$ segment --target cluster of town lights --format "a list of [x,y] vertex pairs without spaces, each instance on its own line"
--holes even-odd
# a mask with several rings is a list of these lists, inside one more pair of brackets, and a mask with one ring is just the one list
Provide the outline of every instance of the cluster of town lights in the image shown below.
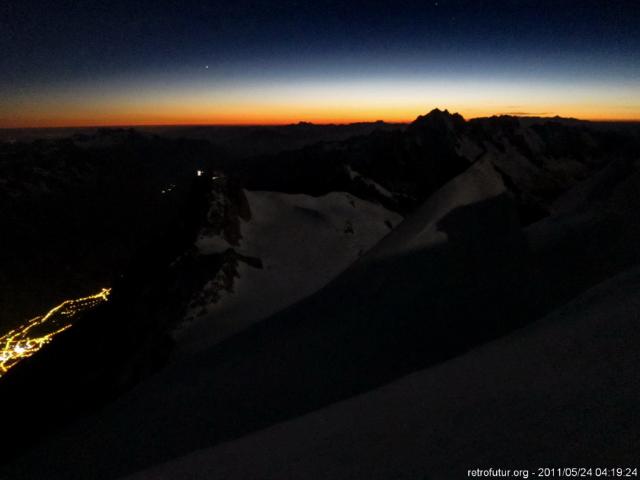
[[89,296],[65,301],[50,310],[44,315],[36,317],[0,337],[0,377],[22,360],[31,356],[52,340],[54,336],[71,327],[73,318],[79,314],[92,308],[101,303],[106,302],[112,289],[104,287],[100,292]]

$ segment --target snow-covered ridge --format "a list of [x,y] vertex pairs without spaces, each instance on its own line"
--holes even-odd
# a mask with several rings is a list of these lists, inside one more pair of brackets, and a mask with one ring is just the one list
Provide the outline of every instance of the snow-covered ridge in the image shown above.
[[[251,214],[245,219],[236,217],[238,238],[235,243],[222,231],[203,230],[196,241],[196,246],[201,255],[233,253],[200,291],[195,293],[181,328],[175,334],[179,352],[192,352],[213,344],[286,307],[319,290],[366,252],[403,220],[398,214],[344,192],[333,192],[319,197],[297,194],[243,190]],[[226,202],[218,196],[214,201],[219,212],[223,210],[219,204]]]

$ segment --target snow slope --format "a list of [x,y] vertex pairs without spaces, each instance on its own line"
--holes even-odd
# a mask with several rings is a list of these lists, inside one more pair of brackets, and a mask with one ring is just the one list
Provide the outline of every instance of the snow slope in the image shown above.
[[319,290],[374,245],[401,221],[402,217],[380,206],[342,192],[334,192],[318,197],[259,191],[245,191],[252,217],[247,221],[240,219],[241,238],[238,245],[231,245],[218,234],[204,234],[195,244],[202,254],[220,253],[230,247],[243,256],[259,259],[263,268],[240,261],[231,291],[221,289],[214,299],[204,307],[205,313],[201,315],[194,311],[187,314],[192,320],[175,333],[178,355],[199,350],[223,339]]
[[634,414],[640,398],[640,377],[636,368],[640,359],[640,269],[635,269],[598,285],[537,323],[436,367],[412,374],[391,384],[321,410],[213,448],[201,450],[127,478],[133,480],[231,479],[237,480],[334,479],[465,479],[467,468],[533,468],[545,466],[637,466],[637,451],[630,447],[640,441],[640,418]]
[[373,259],[398,255],[409,252],[427,248],[446,241],[448,235],[437,225],[440,220],[457,208],[469,205],[496,197],[507,191],[499,175],[488,161],[478,161],[461,174],[451,180],[438,190],[421,206],[376,246],[369,257]]
[[[540,129],[522,139],[510,121],[486,142],[463,146],[446,118],[412,132],[409,145],[426,147],[401,153],[390,163],[390,150],[367,144],[360,163],[346,163],[378,193],[413,193],[428,203],[410,210],[409,217],[379,244],[325,286],[313,284],[319,290],[218,344],[205,348],[227,334],[221,321],[228,313],[231,325],[248,325],[262,315],[259,303],[277,309],[292,301],[293,292],[310,284],[274,281],[269,265],[282,269],[282,278],[294,277],[310,264],[312,271],[339,263],[319,246],[333,241],[331,252],[339,253],[363,227],[346,224],[350,209],[343,200],[244,191],[249,201],[214,208],[209,227],[223,227],[228,237],[205,235],[197,242],[196,273],[214,273],[218,257],[239,269],[224,281],[219,300],[207,305],[212,322],[197,321],[182,332],[182,353],[194,352],[146,379],[111,403],[46,439],[0,469],[9,478],[112,479],[187,455],[184,465],[149,471],[158,478],[196,478],[200,470],[214,478],[456,478],[474,463],[514,466],[523,462],[627,461],[639,429],[629,413],[637,402],[637,382],[630,370],[636,362],[636,275],[605,284],[603,297],[589,295],[542,323],[467,354],[467,351],[548,315],[590,288],[639,262],[640,174],[628,175],[626,166],[586,185],[576,159],[591,167],[590,155],[542,156],[537,144],[550,133]],[[324,182],[284,191],[323,192],[337,190],[329,171]],[[456,175],[463,162],[449,151],[456,146],[477,161]],[[467,128],[471,140],[485,137],[482,123]],[[301,158],[297,156],[272,175],[279,180]],[[573,186],[578,186],[565,203],[554,203]],[[403,160],[411,167],[390,178]],[[404,181],[421,175],[419,183],[403,188]],[[563,136],[548,145],[554,148],[566,144]],[[324,167],[323,156],[305,159]],[[302,180],[318,176],[304,167]],[[338,223],[333,222],[334,207],[341,209]],[[371,215],[377,228],[384,216]],[[347,253],[357,258],[358,249],[350,246]]]
[[[318,471],[340,478],[340,470],[322,470],[324,450],[329,449],[326,469],[339,469],[340,452],[345,450],[346,465],[369,474],[369,463],[380,468],[382,478],[398,465],[416,466],[415,474],[399,473],[396,478],[420,478],[451,467],[466,460],[454,452],[469,453],[469,462],[495,450],[497,463],[502,457],[502,442],[524,450],[529,427],[539,442],[533,447],[545,454],[582,437],[586,429],[566,433],[582,417],[605,436],[613,435],[592,411],[598,406],[573,397],[572,391],[593,387],[599,403],[605,388],[618,383],[610,352],[619,347],[626,363],[625,345],[602,344],[603,372],[588,362],[580,381],[580,358],[592,362],[587,346],[595,329],[560,319],[561,331],[551,327],[532,344],[513,335],[493,345],[504,345],[487,357],[474,354],[440,367],[424,369],[544,316],[638,259],[633,256],[639,233],[635,228],[640,178],[632,177],[610,190],[609,220],[596,236],[577,231],[566,244],[564,227],[557,229],[544,220],[522,232],[514,215],[513,201],[503,193],[490,164],[479,172],[460,176],[431,198],[436,207],[416,214],[415,228],[396,238],[401,254],[367,261],[373,250],[321,290],[222,343],[167,367],[104,409],[36,447],[1,471],[11,478],[77,478],[112,479],[201,449],[209,448],[316,410],[392,382],[412,371],[422,370],[427,379],[414,398],[402,384],[394,399],[375,401],[375,408],[363,404],[323,423],[331,434],[324,443],[306,444],[306,436],[293,436],[303,451],[287,445],[288,432],[282,440],[268,439],[288,457],[283,460],[266,445],[255,452],[255,474],[260,478],[260,460],[281,462],[264,468],[286,478],[307,478],[285,475],[289,467],[295,472],[296,458],[319,458]],[[553,431],[548,423],[527,425],[528,419],[539,419],[552,389],[557,388],[555,424],[566,414],[570,422]],[[421,225],[433,225],[446,241],[406,250],[403,246],[423,241]],[[635,341],[635,332],[615,323],[601,337],[615,342],[619,332]],[[573,334],[583,344],[562,343],[548,360],[544,349]],[[600,438],[584,446],[572,444],[570,452],[592,456]],[[242,474],[240,465],[221,458],[220,469],[229,467],[227,479]],[[315,423],[300,428],[312,440],[320,429]],[[417,423],[403,441],[395,429]],[[394,462],[389,468],[381,464],[388,449]],[[624,455],[625,447],[613,443],[609,450]],[[625,391],[615,391],[616,401],[626,402]],[[252,463],[238,450],[237,456],[249,467]],[[399,448],[394,449],[384,437],[395,438]],[[72,448],[77,455],[71,459],[64,454]],[[342,431],[341,421],[351,429]]]

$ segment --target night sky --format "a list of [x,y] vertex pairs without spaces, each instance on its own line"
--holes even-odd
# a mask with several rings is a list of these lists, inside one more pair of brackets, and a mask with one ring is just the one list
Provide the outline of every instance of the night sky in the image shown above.
[[253,124],[310,121],[321,123],[378,120],[407,121],[436,107],[461,112],[466,118],[496,114],[559,115],[591,119],[640,119],[640,4],[639,0],[567,1],[366,1],[281,1],[171,2],[159,0],[135,2],[6,0],[0,4],[0,126],[59,126],[161,124]]

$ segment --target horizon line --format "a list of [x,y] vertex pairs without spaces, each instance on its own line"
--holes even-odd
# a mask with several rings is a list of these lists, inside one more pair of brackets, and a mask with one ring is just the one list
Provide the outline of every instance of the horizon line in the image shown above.
[[[296,122],[250,123],[134,123],[94,124],[82,125],[74,124],[60,125],[18,126],[0,126],[0,130],[13,130],[76,129],[108,128],[173,127],[278,127],[293,126],[304,124],[318,126],[345,126],[359,124],[368,124],[383,123],[389,125],[409,125],[419,117],[409,120],[393,121],[387,121],[383,119],[373,120],[360,120],[344,122],[317,122],[302,120]],[[555,115],[516,115],[509,113],[497,113],[492,115],[485,115],[466,118],[460,114],[465,121],[498,117],[510,117],[528,119],[536,118],[549,119],[559,118],[560,119],[594,123],[640,123],[640,119],[616,118],[588,118],[566,117]],[[453,115],[458,112],[448,112]],[[449,111],[445,109],[440,111]]]

